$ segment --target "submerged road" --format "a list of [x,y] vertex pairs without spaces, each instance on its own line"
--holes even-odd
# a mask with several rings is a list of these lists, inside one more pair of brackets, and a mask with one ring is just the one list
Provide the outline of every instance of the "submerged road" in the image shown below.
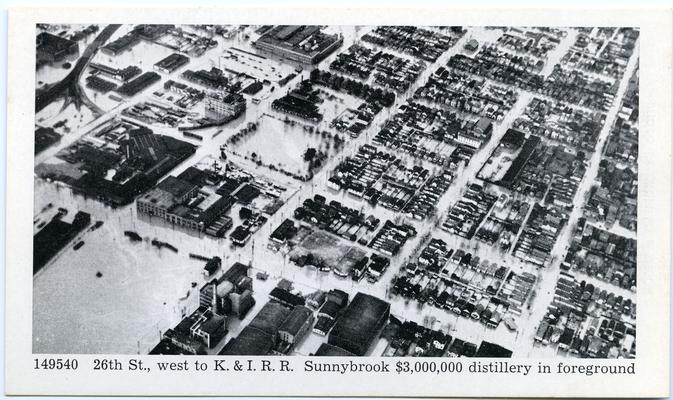
[[38,93],[36,93],[35,108],[36,113],[43,109],[59,97],[66,97],[66,103],[73,100],[79,104],[85,100],[88,106],[93,105],[92,111],[101,113],[98,107],[86,99],[78,85],[79,80],[82,73],[101,45],[102,45],[122,26],[119,24],[110,24],[103,29],[100,33],[87,47],[70,73],[60,81]]

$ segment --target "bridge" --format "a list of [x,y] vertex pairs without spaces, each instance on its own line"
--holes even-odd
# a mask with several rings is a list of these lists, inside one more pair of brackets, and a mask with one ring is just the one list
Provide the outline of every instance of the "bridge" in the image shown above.
[[78,83],[82,73],[98,50],[100,46],[104,44],[121,25],[119,24],[111,24],[106,26],[100,33],[87,47],[70,73],[60,81],[36,93],[35,104],[35,113],[39,112],[58,98],[65,98],[64,109],[71,103],[75,103],[77,108],[84,104],[97,114],[103,114],[102,110],[87,98]]

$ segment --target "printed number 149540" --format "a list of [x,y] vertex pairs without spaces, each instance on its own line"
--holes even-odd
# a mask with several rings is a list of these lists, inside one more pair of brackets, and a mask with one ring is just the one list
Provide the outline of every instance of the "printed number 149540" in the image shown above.
[[44,359],[34,358],[34,369],[53,370],[76,370],[78,367],[78,360],[76,359],[47,358]]

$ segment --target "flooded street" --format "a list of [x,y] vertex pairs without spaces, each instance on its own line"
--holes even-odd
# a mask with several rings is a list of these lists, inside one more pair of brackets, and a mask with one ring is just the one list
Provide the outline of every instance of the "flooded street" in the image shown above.
[[[603,148],[619,110],[628,80],[623,78],[577,191],[569,220],[555,242],[548,267],[539,268],[515,256],[513,250],[531,216],[530,208],[512,237],[514,242],[505,250],[440,229],[451,209],[462,200],[472,183],[487,185],[492,194],[521,198],[529,205],[541,201],[483,181],[479,174],[507,132],[535,98],[548,96],[499,81],[491,75],[485,81],[515,92],[480,146],[467,145],[440,132],[408,144],[447,156],[459,149],[470,148],[472,155],[451,168],[418,158],[398,143],[381,145],[381,150],[395,154],[403,165],[417,165],[432,171],[430,177],[448,169],[454,178],[432,203],[432,217],[418,220],[351,194],[327,188],[337,166],[356,156],[360,147],[371,142],[403,105],[415,100],[449,112],[457,106],[416,98],[416,93],[448,62],[457,58],[472,60],[480,52],[467,49],[473,40],[480,49],[498,41],[507,28],[468,27],[434,62],[428,62],[406,91],[396,93],[394,104],[376,113],[358,135],[335,131],[331,121],[368,101],[345,89],[315,85],[316,105],[323,119],[312,123],[298,113],[279,111],[274,102],[287,97],[309,78],[310,68],[258,50],[252,43],[261,36],[248,26],[218,35],[188,28],[180,35],[205,34],[217,41],[203,56],[191,56],[187,65],[167,72],[138,95],[118,97],[86,88],[85,73],[78,80],[84,96],[105,111],[100,117],[87,108],[55,101],[37,114],[36,125],[54,125],[62,140],[35,157],[35,171],[61,171],[74,180],[84,174],[75,163],[65,161],[64,152],[85,140],[101,148],[124,148],[126,142],[111,143],[91,133],[113,120],[148,128],[154,133],[196,145],[196,151],[166,174],[175,177],[189,170],[210,171],[230,163],[246,171],[257,185],[263,178],[282,189],[282,206],[238,248],[228,237],[216,238],[137,211],[135,202],[117,209],[75,194],[65,183],[35,177],[34,232],[51,219],[57,208],[64,208],[71,217],[79,210],[90,214],[92,222],[103,221],[101,228],[83,231],[34,276],[33,307],[33,350],[38,353],[90,353],[145,354],[162,339],[162,335],[199,307],[199,289],[213,278],[203,275],[204,262],[189,256],[221,257],[223,271],[237,261],[251,266],[255,306],[242,321],[230,317],[227,339],[207,351],[216,354],[253,319],[281,278],[293,281],[295,292],[305,296],[316,291],[342,290],[352,296],[361,291],[390,303],[390,314],[476,344],[486,340],[512,350],[512,357],[557,357],[555,350],[535,345],[534,334],[553,299],[561,262],[583,209],[586,195],[596,179]],[[286,219],[296,217],[295,210],[317,194],[350,209],[413,227],[418,233],[403,244],[380,279],[356,281],[310,267],[300,267],[291,262],[287,248],[275,252],[269,236]],[[415,261],[430,238],[442,239],[449,249],[462,249],[483,260],[501,265],[514,274],[530,273],[537,278],[533,294],[527,293],[521,302],[526,305],[513,328],[501,323],[493,330],[482,321],[459,316],[453,312],[390,293],[392,278],[402,275],[407,264]],[[185,126],[205,114],[206,106],[199,101],[182,111],[176,104],[179,96],[163,85],[169,80],[205,89],[184,76],[185,71],[227,71],[227,79],[263,83],[255,94],[246,94],[246,109],[229,123],[186,132]],[[116,55],[99,51],[91,61],[119,69],[135,64],[144,71],[153,71],[153,65],[176,51],[168,46],[143,40]],[[331,26],[324,31],[341,35],[343,44],[318,65],[323,71],[353,44],[362,44],[361,36],[373,32],[374,27]],[[580,31],[571,28],[538,65],[541,79],[547,79],[561,59],[575,45]],[[513,150],[482,171],[490,180],[500,181],[521,153]],[[335,244],[324,252],[347,249],[371,256],[372,247],[324,232]],[[313,332],[292,351],[298,355],[312,354],[328,339]],[[135,105],[142,114],[149,103],[180,121],[164,121],[160,112],[141,120],[123,111]],[[54,65],[38,71],[37,79],[45,84],[59,81],[64,73]],[[382,45],[367,44],[397,60],[414,61],[409,51],[391,50]],[[244,206],[238,203],[227,213],[234,227],[247,224],[240,213]],[[310,169],[307,153],[312,148],[325,156],[318,168]],[[269,196],[245,205],[258,212],[273,200]],[[376,357],[391,345],[383,338],[369,351]],[[473,221],[475,231],[484,226],[492,211],[489,205],[482,219]],[[131,33],[130,26],[124,26],[111,37],[113,41]],[[405,134],[429,128],[421,123],[404,127]],[[416,197],[429,180],[427,176],[409,192]],[[631,57],[624,76],[630,76],[636,67],[637,57]],[[177,252],[151,244],[154,239],[171,244]],[[456,96],[469,97],[471,82],[455,90],[466,90]],[[136,232],[143,240],[133,243],[124,232]],[[201,193],[216,191],[220,181],[215,186],[198,188]],[[270,274],[267,280],[255,279],[257,271]],[[478,75],[471,72],[462,75],[467,81]],[[479,113],[461,109],[460,116]],[[360,82],[374,83],[373,74]],[[305,221],[305,225],[315,232],[320,229]],[[586,280],[600,284],[598,279],[587,276]],[[294,93],[303,102],[308,95]],[[519,54],[509,48],[503,55]],[[108,169],[108,178],[119,171]],[[435,27],[429,32],[448,31]]]

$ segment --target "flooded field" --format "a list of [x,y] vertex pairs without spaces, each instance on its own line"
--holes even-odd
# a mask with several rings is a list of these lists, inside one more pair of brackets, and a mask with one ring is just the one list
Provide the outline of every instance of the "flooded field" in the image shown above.
[[265,114],[260,120],[256,131],[250,134],[232,147],[234,151],[255,161],[300,175],[304,175],[308,170],[308,162],[304,160],[304,155],[310,147],[324,152],[331,155],[335,149],[329,145],[322,133],[318,133],[313,126],[292,120],[288,123],[277,117]]

